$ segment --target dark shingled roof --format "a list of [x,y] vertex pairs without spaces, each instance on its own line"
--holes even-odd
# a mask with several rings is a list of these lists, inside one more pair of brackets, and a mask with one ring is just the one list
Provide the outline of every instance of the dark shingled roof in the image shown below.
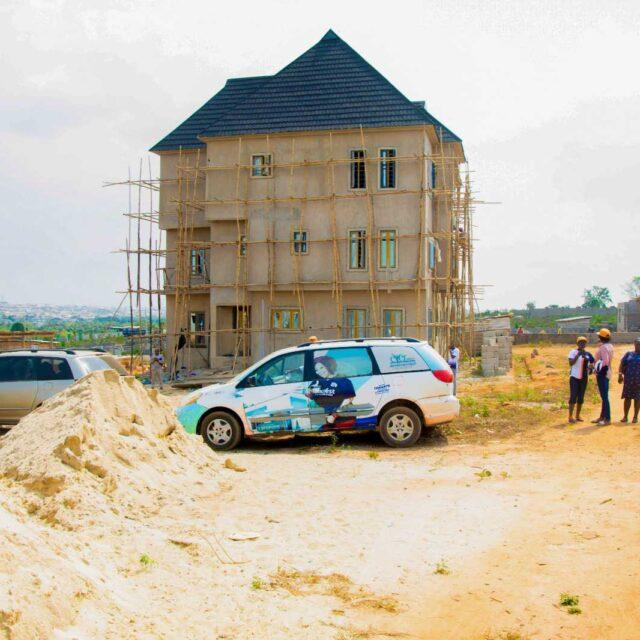
[[204,148],[205,144],[197,138],[199,134],[267,80],[270,76],[258,76],[243,78],[229,79],[223,88],[175,129],[149,150],[153,151],[176,150],[181,147],[185,149]]
[[223,89],[169,135],[150,150],[155,151],[169,149],[202,147],[198,135],[208,137],[354,128],[388,127],[426,124],[435,126],[437,132],[445,142],[461,142],[460,138],[432,116],[424,107],[424,103],[410,101],[345,42],[330,29],[320,41],[274,76],[229,80]]

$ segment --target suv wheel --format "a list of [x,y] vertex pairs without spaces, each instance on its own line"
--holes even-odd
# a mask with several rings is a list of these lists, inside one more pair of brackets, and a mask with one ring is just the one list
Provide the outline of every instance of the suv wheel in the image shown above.
[[412,446],[417,442],[421,434],[422,426],[421,421],[416,412],[407,407],[402,406],[398,406],[390,409],[384,413],[380,421],[380,434],[383,440],[387,445],[400,448]]
[[201,433],[206,443],[213,449],[218,451],[223,450],[229,450],[235,448],[240,443],[243,434],[241,425],[237,419],[229,413],[222,411],[215,411],[205,416],[202,422],[201,429]]

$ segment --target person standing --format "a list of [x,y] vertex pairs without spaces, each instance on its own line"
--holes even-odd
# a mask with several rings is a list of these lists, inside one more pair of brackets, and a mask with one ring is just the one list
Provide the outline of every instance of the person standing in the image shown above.
[[624,412],[624,416],[621,422],[628,423],[628,416],[632,400],[634,404],[634,413],[632,422],[637,424],[640,407],[640,337],[637,337],[634,342],[634,351],[628,351],[623,357],[620,364],[618,378],[619,383],[624,383],[622,394]]
[[[568,423],[583,422],[580,416],[584,400],[585,393],[587,386],[589,374],[595,360],[591,353],[586,351],[587,339],[582,336],[577,338],[577,348],[570,351],[568,355],[570,370],[570,376],[569,380],[570,386],[569,412]],[[575,410],[575,419],[574,416],[574,408]]]
[[448,363],[453,373],[453,393],[455,396],[457,388],[457,375],[459,364],[460,354],[460,350],[452,343],[449,348]]
[[596,351],[595,356],[595,367],[596,379],[601,399],[601,411],[599,419],[591,421],[600,426],[610,425],[611,421],[611,412],[609,398],[609,386],[611,374],[611,368],[613,357],[613,347],[610,343],[611,333],[607,328],[601,328],[597,334],[600,341],[600,345]]
[[159,348],[156,348],[151,360],[151,383],[152,387],[158,386],[163,389],[164,358]]

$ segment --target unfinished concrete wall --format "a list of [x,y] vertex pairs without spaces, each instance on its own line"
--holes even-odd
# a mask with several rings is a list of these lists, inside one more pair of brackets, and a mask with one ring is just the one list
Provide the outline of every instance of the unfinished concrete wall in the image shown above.
[[512,354],[513,338],[511,334],[511,315],[506,315],[481,319],[478,323],[478,334],[481,338],[481,364],[483,375],[488,376],[505,375],[512,367]]

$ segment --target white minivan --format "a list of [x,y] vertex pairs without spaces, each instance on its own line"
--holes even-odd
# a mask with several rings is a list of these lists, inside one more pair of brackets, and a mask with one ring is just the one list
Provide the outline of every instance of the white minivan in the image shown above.
[[188,395],[177,409],[177,417],[187,432],[200,434],[214,450],[227,450],[236,447],[244,438],[315,432],[377,430],[386,444],[395,447],[407,447],[417,443],[423,427],[449,422],[459,414],[459,402],[453,394],[453,374],[447,362],[426,342],[410,338],[377,338],[310,342],[272,353],[226,383],[208,386]]

